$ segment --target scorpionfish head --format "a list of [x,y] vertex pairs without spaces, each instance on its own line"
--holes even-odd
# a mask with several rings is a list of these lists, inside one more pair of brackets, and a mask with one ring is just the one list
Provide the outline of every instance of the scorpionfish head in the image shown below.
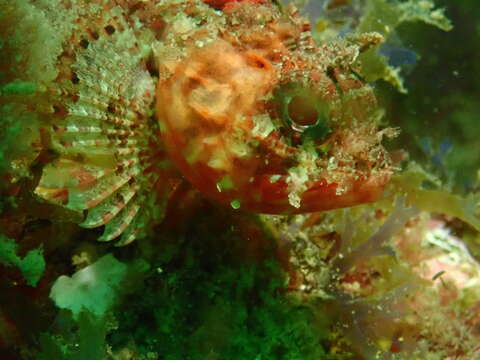
[[370,33],[318,46],[312,40],[308,23],[301,18],[294,8],[281,8],[274,4],[245,1],[227,4],[207,25],[198,20],[198,11],[186,12],[170,24],[161,47],[156,49],[160,78],[157,88],[157,113],[163,138],[170,156],[187,179],[201,192],[225,204],[265,213],[295,213],[332,209],[373,201],[379,197],[392,173],[391,161],[381,142],[382,136],[392,134],[392,129],[378,131],[379,112],[372,88],[360,78],[356,58],[361,51],[381,41],[381,35]]

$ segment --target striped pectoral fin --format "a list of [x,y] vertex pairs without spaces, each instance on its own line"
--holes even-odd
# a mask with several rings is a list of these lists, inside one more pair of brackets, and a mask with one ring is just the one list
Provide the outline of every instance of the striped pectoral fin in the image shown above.
[[[69,207],[71,194],[82,189],[90,186],[104,177],[113,173],[113,169],[108,169],[86,165],[69,159],[61,158],[46,165],[43,170],[43,173],[35,192],[38,196],[50,202],[55,204]],[[70,208],[73,210],[83,210],[83,208]]]
[[139,189],[138,185],[134,184],[124,186],[96,206],[90,209],[86,218],[80,226],[87,228],[95,228],[104,225],[113,219],[119,212],[123,210],[136,194]]
[[55,57],[58,75],[48,86],[48,104],[43,111],[48,114],[47,131],[49,135],[46,144],[58,158],[44,166],[42,176],[35,192],[39,197],[73,211],[85,214],[85,219],[79,225],[85,228],[105,227],[105,231],[100,240],[108,241],[121,236],[118,245],[124,245],[134,240],[143,231],[146,223],[151,224],[160,218],[156,214],[163,211],[163,205],[157,205],[155,198],[164,196],[165,188],[155,185],[159,175],[150,169],[166,174],[167,170],[158,166],[165,158],[158,127],[152,116],[153,112],[156,80],[148,70],[150,42],[143,35],[139,38],[141,24],[131,20],[129,11],[115,1],[82,1],[81,12],[75,12],[76,8],[61,2],[58,12],[56,6],[49,7],[45,14],[55,23],[59,13],[71,16],[72,26],[65,35],[58,53]]
[[88,211],[85,220],[78,225],[87,228],[93,228],[105,225],[105,232],[99,241],[110,241],[125,233],[121,239],[119,245],[124,245],[134,240],[138,234],[137,223],[137,215],[140,209],[138,193],[141,187],[136,181],[138,170],[134,166],[118,174],[112,169],[106,169],[90,165],[86,165],[69,159],[61,158],[45,166],[42,177],[35,191],[37,195],[52,203],[62,206],[75,211]]
[[[129,202],[129,204],[121,210],[121,212],[105,225],[105,229],[103,234],[97,241],[110,241],[116,238],[126,231],[129,226],[135,218],[140,210],[140,206],[136,200]],[[136,224],[132,224],[133,227]]]
[[115,174],[111,174],[104,176],[87,188],[79,187],[74,188],[69,191],[69,197],[67,207],[73,210],[86,210],[94,208],[121,188],[129,183],[128,182],[134,178],[136,174],[134,170],[130,172],[126,172],[120,175]]
[[148,216],[147,216],[145,211],[141,207],[138,212],[133,219],[124,230],[119,240],[114,245],[118,247],[128,245],[141,235],[141,231],[145,228],[147,221]]
[[86,217],[80,226],[86,228],[93,228],[101,226],[105,226],[104,234],[97,240],[106,242],[119,238],[115,245],[122,246],[129,244],[137,238],[148,222],[149,216],[159,218],[149,213],[159,210],[162,214],[166,202],[150,201],[146,198],[157,199],[157,196],[145,188],[146,183],[135,166],[125,169],[119,173],[112,170],[83,164],[70,160],[61,158],[45,166],[42,177],[35,193],[46,200],[74,211],[86,211]]
[[144,236],[146,230],[151,229],[153,225],[161,222],[164,217],[170,195],[175,188],[180,179],[173,178],[166,172],[161,175],[157,173],[149,178],[147,182],[152,187],[146,188],[138,187],[135,194],[126,206],[125,205],[112,221],[106,224],[104,233],[99,240],[108,241],[113,239],[121,235],[119,239],[115,242],[115,246],[124,246],[129,244],[137,238]]

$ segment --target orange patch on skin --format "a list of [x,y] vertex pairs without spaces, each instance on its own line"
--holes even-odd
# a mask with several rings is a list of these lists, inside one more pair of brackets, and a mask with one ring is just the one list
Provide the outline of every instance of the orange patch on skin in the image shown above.
[[234,3],[239,2],[250,2],[254,4],[259,4],[264,3],[264,0],[204,0],[205,3],[217,9],[221,10],[229,7],[233,5]]
[[46,189],[44,188],[37,192],[40,193],[42,197],[49,200],[50,202],[61,205],[66,205],[68,202],[68,198],[69,194],[68,189],[64,188],[58,189]]
[[84,190],[88,188],[91,184],[95,182],[96,178],[96,177],[89,172],[89,171],[84,168],[80,168],[72,172],[72,176],[78,181],[78,185],[79,189]]

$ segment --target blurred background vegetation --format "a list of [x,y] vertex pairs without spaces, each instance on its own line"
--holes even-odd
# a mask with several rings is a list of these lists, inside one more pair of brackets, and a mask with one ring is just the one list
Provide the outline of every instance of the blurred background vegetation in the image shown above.
[[478,16],[480,12],[480,3],[476,0],[438,0],[434,3],[441,8],[445,8],[445,14],[452,21],[454,28],[447,33],[424,23],[403,23],[397,30],[403,46],[417,54],[417,62],[409,72],[403,74],[408,94],[401,94],[388,84],[380,81],[377,85],[381,101],[385,106],[387,123],[402,128],[401,135],[391,144],[393,148],[401,148],[408,151],[412,159],[418,161],[458,192],[466,192],[478,188],[477,172],[480,164],[480,60],[480,22]]

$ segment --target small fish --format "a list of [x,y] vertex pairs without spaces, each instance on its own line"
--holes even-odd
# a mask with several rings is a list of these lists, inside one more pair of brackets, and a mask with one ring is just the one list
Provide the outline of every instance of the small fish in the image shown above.
[[121,236],[118,245],[126,245],[143,234],[151,224],[160,221],[170,194],[183,177],[203,194],[225,205],[262,213],[302,213],[350,206],[376,200],[381,194],[393,171],[389,155],[380,143],[388,131],[377,131],[378,111],[373,89],[362,80],[356,60],[360,52],[381,42],[383,37],[376,33],[360,34],[317,46],[311,38],[310,25],[295,8],[270,1],[184,0],[119,1],[105,0],[61,0],[39,1],[22,0],[16,9],[45,20],[41,27],[46,40],[44,54],[47,73],[39,85],[45,92],[40,96],[33,111],[43,115],[46,139],[43,146],[56,155],[44,167],[35,193],[43,199],[87,214],[81,226],[91,228],[106,225],[100,241],[109,241]]

